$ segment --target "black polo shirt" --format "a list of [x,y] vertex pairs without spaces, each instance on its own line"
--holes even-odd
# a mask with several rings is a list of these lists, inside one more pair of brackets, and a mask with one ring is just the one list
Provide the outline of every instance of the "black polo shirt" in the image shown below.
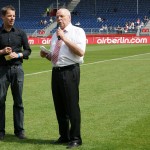
[[4,49],[6,47],[11,47],[13,52],[19,53],[23,53],[23,58],[12,59],[8,61],[7,62],[4,56],[7,54],[1,55],[0,56],[0,66],[11,65],[18,65],[24,62],[23,61],[23,59],[24,59],[28,59],[30,54],[31,54],[31,50],[29,45],[27,36],[25,32],[21,30],[14,27],[10,30],[12,31],[7,32],[3,27],[3,25],[0,29],[0,50]]

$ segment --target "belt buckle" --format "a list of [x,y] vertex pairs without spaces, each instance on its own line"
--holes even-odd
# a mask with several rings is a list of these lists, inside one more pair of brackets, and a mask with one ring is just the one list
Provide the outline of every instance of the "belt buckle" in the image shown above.
[[55,67],[57,68],[55,69],[60,71],[61,69],[61,67]]
[[12,69],[15,69],[17,67],[13,65],[9,67]]
[[19,67],[18,63],[17,65],[13,65],[9,67],[15,69]]

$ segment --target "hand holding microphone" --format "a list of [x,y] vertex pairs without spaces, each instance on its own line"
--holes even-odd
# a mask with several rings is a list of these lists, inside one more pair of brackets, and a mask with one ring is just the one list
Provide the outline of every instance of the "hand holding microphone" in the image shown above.
[[[57,37],[59,41],[61,39],[59,35],[58,34],[58,29],[57,32]],[[60,27],[57,28],[60,29]]]
[[64,33],[64,32],[58,25],[57,34],[58,40],[63,39]]

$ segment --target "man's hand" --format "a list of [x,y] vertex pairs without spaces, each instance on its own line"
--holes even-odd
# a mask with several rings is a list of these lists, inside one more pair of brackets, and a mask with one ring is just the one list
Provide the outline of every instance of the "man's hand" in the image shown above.
[[11,59],[18,58],[18,54],[15,52],[13,52],[9,54],[9,56]]
[[41,58],[42,57],[47,57],[45,56],[49,53],[48,52],[41,50],[40,53]]
[[12,53],[12,48],[10,47],[5,47],[3,50],[4,54],[8,54]]

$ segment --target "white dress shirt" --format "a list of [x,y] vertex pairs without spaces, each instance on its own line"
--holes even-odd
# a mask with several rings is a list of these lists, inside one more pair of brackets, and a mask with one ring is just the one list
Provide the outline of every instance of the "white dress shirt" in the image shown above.
[[[60,48],[58,59],[57,63],[55,64],[52,63],[52,66],[55,67],[59,66],[60,67],[67,66],[72,64],[79,63],[79,64],[83,63],[83,57],[81,57],[73,53],[63,41],[62,44]],[[68,39],[76,44],[84,51],[85,51],[86,47],[86,36],[84,30],[82,28],[78,27],[75,26],[70,23],[64,30],[66,31],[64,33],[65,35]],[[54,33],[51,40],[51,45],[50,50],[52,55],[57,41],[58,39],[56,33]]]

